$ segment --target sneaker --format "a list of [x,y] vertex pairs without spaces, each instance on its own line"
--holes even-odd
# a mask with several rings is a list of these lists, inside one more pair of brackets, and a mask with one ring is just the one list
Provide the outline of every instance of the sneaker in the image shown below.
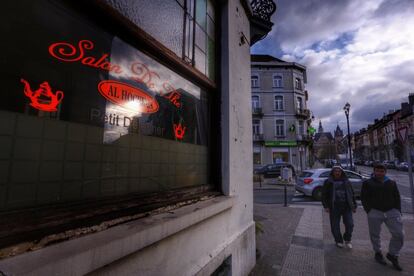
[[375,260],[379,263],[383,265],[384,265],[388,264],[386,263],[381,252],[376,252],[375,255]]
[[387,259],[392,263],[394,268],[399,271],[402,271],[403,270],[401,266],[399,264],[398,260],[398,256],[394,256],[388,253],[386,256]]
[[344,246],[344,244],[340,242],[337,242],[336,245],[338,248],[343,248]]
[[346,241],[345,243],[345,247],[349,249],[352,249],[353,247],[351,241]]

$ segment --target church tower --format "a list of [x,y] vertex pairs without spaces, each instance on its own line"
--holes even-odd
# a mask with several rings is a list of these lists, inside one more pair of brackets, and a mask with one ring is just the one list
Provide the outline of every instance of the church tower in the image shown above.
[[323,133],[324,132],[321,121],[319,122],[318,133]]

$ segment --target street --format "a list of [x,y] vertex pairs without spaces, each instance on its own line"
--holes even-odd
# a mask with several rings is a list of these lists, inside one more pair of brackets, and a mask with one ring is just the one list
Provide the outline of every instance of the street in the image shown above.
[[[401,198],[402,213],[413,213],[411,203],[411,199],[410,186],[409,181],[408,172],[389,169],[387,172],[387,176],[396,181],[400,192]],[[274,185],[268,185],[267,188],[254,190],[254,202],[262,204],[284,204],[284,186]],[[292,205],[297,204],[302,204],[320,206],[320,202],[313,199],[313,198],[305,196],[301,193],[295,191],[294,186],[287,186],[287,196],[288,204]],[[360,172],[364,174],[372,174],[372,167],[362,166],[357,166],[357,172]],[[361,204],[360,200],[357,200],[358,204]]]

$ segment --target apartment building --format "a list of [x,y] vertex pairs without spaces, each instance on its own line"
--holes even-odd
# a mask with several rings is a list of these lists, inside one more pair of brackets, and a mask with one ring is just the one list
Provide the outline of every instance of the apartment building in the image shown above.
[[307,107],[308,93],[304,87],[307,82],[306,67],[300,64],[293,62],[287,62],[269,55],[251,55],[251,62],[252,111],[253,135],[253,161],[255,166],[265,165],[270,163],[287,162],[292,164],[299,170],[306,169],[309,165],[309,145],[311,138],[307,132],[308,127],[310,124],[310,111]]

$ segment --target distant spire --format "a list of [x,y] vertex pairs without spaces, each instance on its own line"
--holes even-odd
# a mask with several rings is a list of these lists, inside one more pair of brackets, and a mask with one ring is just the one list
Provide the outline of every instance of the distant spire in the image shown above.
[[320,119],[318,130],[318,133],[323,133],[324,132],[321,121]]
[[337,124],[336,130],[334,132],[334,137],[338,137],[342,138],[343,136],[343,132],[339,126],[339,124]]

